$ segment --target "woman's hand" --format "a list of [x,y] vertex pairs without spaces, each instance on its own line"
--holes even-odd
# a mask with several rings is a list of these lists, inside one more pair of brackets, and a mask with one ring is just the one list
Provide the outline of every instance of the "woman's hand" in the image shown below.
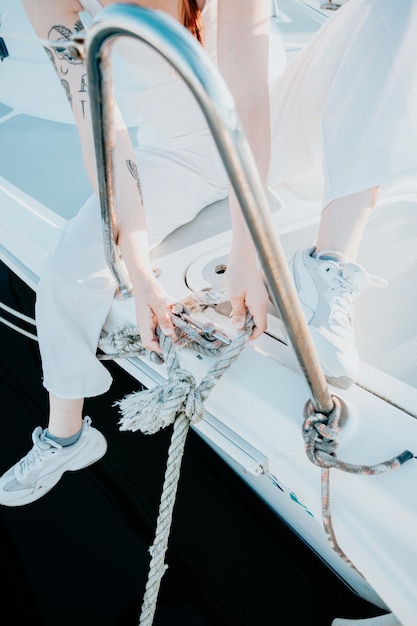
[[[253,154],[263,183],[267,184],[270,160],[270,127],[268,70],[269,64],[269,44],[271,3],[267,0],[240,0],[236,3],[229,0],[218,0],[218,36],[217,47],[219,68],[226,82],[236,104],[238,114]],[[248,309],[255,323],[251,338],[256,339],[266,328],[266,315],[268,304],[268,294],[264,284],[261,271],[256,267],[256,254],[242,213],[234,192],[230,186],[229,198],[232,222],[233,240],[228,269],[225,274],[226,288],[232,304],[233,325],[237,328],[243,327]]]
[[252,340],[258,337],[266,330],[267,324],[267,311],[269,299],[268,293],[262,277],[261,271],[258,267],[254,258],[234,257],[231,255],[225,275],[225,286],[229,296],[232,308],[232,320],[234,327],[240,330],[244,327],[247,311],[253,316],[254,327],[250,339]]
[[159,342],[156,332],[158,325],[163,333],[163,334],[174,337],[175,333],[164,291],[161,285],[152,273],[150,274],[143,274],[140,278],[136,278],[134,288],[137,322],[144,348],[154,351],[161,352],[161,348]]

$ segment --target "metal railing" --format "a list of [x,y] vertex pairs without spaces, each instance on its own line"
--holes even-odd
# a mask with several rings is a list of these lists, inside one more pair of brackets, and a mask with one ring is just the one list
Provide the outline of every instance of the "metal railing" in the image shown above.
[[105,8],[94,20],[84,40],[75,41],[85,58],[90,96],[106,259],[116,280],[120,297],[131,296],[130,283],[120,264],[113,234],[115,222],[113,156],[115,134],[112,111],[112,78],[110,52],[112,44],[121,36],[134,38],[149,45],[170,63],[186,83],[198,102],[210,128],[252,236],[269,288],[271,296],[280,313],[292,345],[311,392],[311,401],[318,412],[329,413],[333,408],[333,402],[307,326],[279,239],[275,232],[265,191],[246,137],[241,125],[233,99],[217,68],[212,62],[201,45],[177,22],[163,13],[131,5],[115,4]]

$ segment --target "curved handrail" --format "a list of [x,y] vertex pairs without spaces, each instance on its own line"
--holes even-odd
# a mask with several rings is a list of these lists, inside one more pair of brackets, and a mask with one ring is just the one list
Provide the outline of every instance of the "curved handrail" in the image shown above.
[[104,8],[94,20],[85,40],[85,53],[90,95],[104,238],[107,260],[112,270],[122,297],[128,297],[132,291],[119,264],[113,236],[114,215],[113,178],[113,161],[114,133],[111,99],[112,85],[110,62],[110,45],[121,36],[133,37],[151,46],[167,60],[184,80],[197,100],[206,118],[253,238],[272,298],[279,311],[312,395],[312,401],[317,411],[328,413],[333,409],[333,402],[308,329],[280,242],[275,232],[265,191],[246,137],[241,125],[233,99],[220,73],[201,46],[181,25],[164,13],[127,4],[115,4]]

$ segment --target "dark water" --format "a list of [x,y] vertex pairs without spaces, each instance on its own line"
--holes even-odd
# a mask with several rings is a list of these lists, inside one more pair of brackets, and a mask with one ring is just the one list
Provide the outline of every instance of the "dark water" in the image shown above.
[[[106,456],[90,468],[63,476],[59,484],[41,500],[23,507],[11,508],[0,506],[0,542],[3,578],[1,589],[1,623],[10,626],[24,623],[33,626],[137,626],[148,570],[148,546],[152,544],[171,430],[151,436],[117,430],[118,414],[112,403],[138,387],[137,383],[111,362],[108,367],[117,379],[108,393],[87,402],[86,412],[107,438],[109,446]],[[326,626],[337,616],[368,617],[382,612],[352,594],[229,469],[196,434],[189,431],[166,560],[169,566],[162,582],[154,624],[176,626],[304,626],[313,622]],[[38,425],[46,426],[47,396],[42,386],[37,344],[0,324],[1,357],[0,362],[1,406],[0,435],[0,472],[4,471],[31,447],[31,432]],[[1,301],[33,317],[33,295],[1,265],[0,270]]]

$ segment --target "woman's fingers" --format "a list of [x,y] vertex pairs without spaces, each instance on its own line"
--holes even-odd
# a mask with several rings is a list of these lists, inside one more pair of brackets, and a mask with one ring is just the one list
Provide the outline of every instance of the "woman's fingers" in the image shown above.
[[231,314],[233,326],[238,330],[243,330],[246,320],[248,310],[253,319],[254,326],[250,338],[252,340],[257,338],[266,330],[267,324],[267,319],[266,315],[267,307],[267,303],[264,298],[261,298],[252,306],[246,302],[245,296],[231,298],[232,314]]
[[266,330],[267,326],[266,308],[260,307],[253,309],[250,307],[247,308],[252,316],[254,324],[250,339],[252,340],[258,338]]
[[171,319],[166,303],[164,303],[164,306],[157,310],[155,313],[157,324],[161,330],[164,335],[169,336],[173,336],[175,333],[174,326]]
[[137,324],[140,331],[142,345],[146,349],[153,351],[161,352],[161,349],[157,334],[158,325],[164,334],[172,334],[174,330],[168,310],[165,294],[153,275],[142,277],[141,283],[137,282],[134,286]]
[[157,334],[157,328],[159,327],[163,334],[169,336],[174,336],[175,330],[170,315],[167,303],[164,297],[158,297],[152,299],[151,303],[138,304],[137,309],[137,321],[140,331],[142,344],[144,348],[154,351],[161,352],[161,348]]
[[232,310],[231,314],[233,326],[238,330],[242,330],[245,324],[247,312],[244,300],[242,297],[230,297],[230,299]]
[[244,327],[248,310],[252,317],[254,325],[250,339],[255,339],[261,335],[266,329],[267,325],[267,311],[269,299],[267,291],[261,273],[254,262],[239,260],[241,261],[230,263],[225,277],[227,290],[229,295],[232,308],[232,323],[237,330],[242,330]]
[[160,352],[161,350],[156,333],[156,324],[155,317],[152,311],[149,307],[146,307],[137,313],[137,321],[140,331],[141,339],[143,347],[149,350]]

